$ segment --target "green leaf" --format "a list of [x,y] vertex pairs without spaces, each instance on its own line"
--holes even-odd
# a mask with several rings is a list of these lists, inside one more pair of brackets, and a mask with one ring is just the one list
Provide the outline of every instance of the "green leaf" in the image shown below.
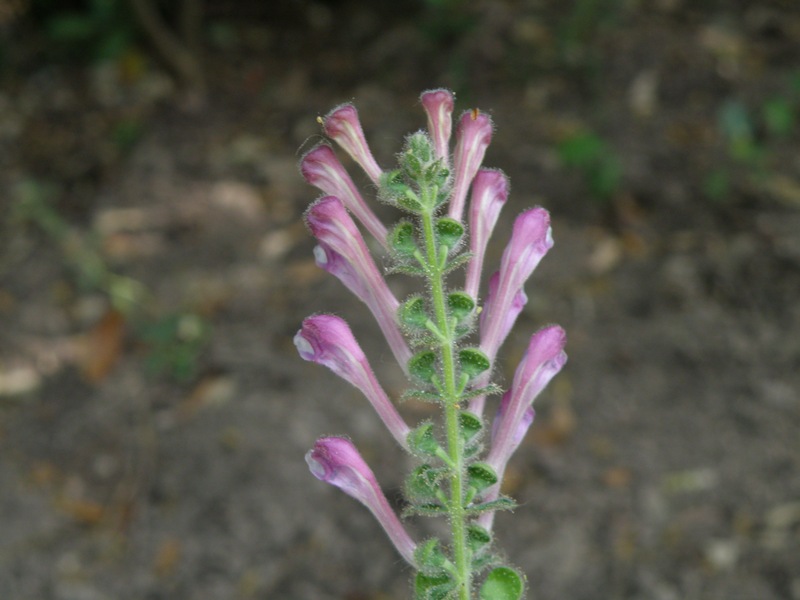
[[579,133],[568,138],[559,144],[558,149],[559,158],[564,165],[570,167],[585,168],[594,163],[604,155],[605,151],[605,145],[602,139],[596,135],[591,133]]
[[425,305],[425,300],[419,295],[414,295],[404,302],[398,309],[398,319],[401,324],[411,329],[424,330],[430,318]]
[[473,313],[476,305],[475,301],[467,292],[458,291],[448,294],[447,301],[451,316],[455,318],[459,323],[469,318]]
[[491,384],[487,386],[466,391],[462,396],[462,400],[468,400],[479,396],[488,395],[494,395],[499,394],[503,392],[502,388],[496,384]]
[[436,393],[423,390],[416,390],[412,389],[404,392],[401,396],[401,401],[414,400],[425,402],[438,404],[442,402],[442,398]]
[[767,128],[772,135],[783,136],[789,135],[794,127],[795,116],[792,104],[785,98],[777,97],[769,100],[762,106],[762,116]]
[[462,373],[466,373],[471,378],[473,378],[489,369],[491,365],[490,360],[486,354],[478,348],[466,348],[459,351],[458,356]]
[[448,263],[442,274],[447,274],[468,263],[472,259],[473,255],[471,252],[465,252],[451,259]]
[[417,195],[411,188],[407,187],[402,195],[398,195],[396,198],[396,202],[397,206],[415,214],[419,214],[423,209],[423,205],[420,199]]
[[460,430],[462,439],[467,446],[471,444],[476,439],[483,428],[483,424],[480,417],[468,411],[460,411],[459,416]]
[[410,450],[417,455],[436,457],[440,451],[440,445],[436,439],[433,430],[434,427],[432,422],[426,422],[415,428],[408,434],[407,439]]
[[401,220],[391,231],[388,236],[388,243],[391,249],[400,256],[409,258],[412,257],[418,248],[415,236],[415,229],[412,222],[405,220]]
[[448,567],[452,568],[452,566],[442,550],[440,542],[437,538],[432,538],[418,545],[414,552],[414,561],[418,569],[426,575],[434,577],[439,577],[447,572]]
[[418,571],[415,579],[414,586],[415,600],[445,600],[449,597],[450,593],[457,585],[448,574],[434,576],[430,576]]
[[467,529],[467,543],[473,555],[477,555],[480,554],[491,544],[492,538],[491,534],[484,528],[475,524],[470,524]]
[[435,227],[438,240],[440,244],[451,249],[457,245],[461,239],[464,233],[464,226],[458,221],[449,217],[444,217],[436,220]]
[[426,350],[416,354],[409,359],[408,368],[409,373],[421,381],[427,383],[431,383],[436,373],[436,354],[432,351]]
[[471,463],[467,468],[468,476],[468,485],[479,493],[498,482],[498,477],[495,471],[489,464],[482,462]]
[[444,470],[435,468],[426,463],[415,468],[409,475],[406,481],[406,493],[409,498],[413,500],[419,501],[435,499],[439,488],[439,484],[444,474]]
[[490,572],[480,589],[480,600],[519,600],[522,596],[524,589],[524,583],[522,577],[514,570],[509,567],[502,566],[494,569]]
[[482,503],[468,507],[465,512],[470,516],[483,514],[487,512],[503,510],[512,510],[517,507],[516,502],[507,496],[502,496],[496,500]]

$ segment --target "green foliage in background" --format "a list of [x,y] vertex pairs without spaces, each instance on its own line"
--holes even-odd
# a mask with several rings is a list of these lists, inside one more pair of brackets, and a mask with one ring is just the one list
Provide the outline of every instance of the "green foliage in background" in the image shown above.
[[704,181],[703,192],[710,200],[719,201],[728,196],[735,181],[743,178],[748,185],[758,188],[774,176],[774,166],[780,152],[779,147],[797,132],[797,122],[800,111],[800,72],[796,72],[789,77],[783,93],[769,95],[759,103],[747,103],[738,99],[729,99],[719,107],[717,117],[717,131],[724,144],[727,159],[709,172]]
[[152,375],[168,377],[183,382],[190,380],[198,374],[201,358],[210,340],[211,327],[207,319],[193,311],[166,312],[159,310],[153,294],[142,282],[115,272],[103,256],[97,236],[92,233],[81,232],[66,221],[53,204],[60,190],[56,185],[34,180],[28,180],[19,184],[14,191],[11,214],[12,223],[19,226],[32,226],[40,230],[60,251],[66,268],[80,293],[99,293],[108,298],[109,304],[133,325],[134,341],[143,348],[145,369]]
[[84,0],[75,4],[60,2],[56,0],[35,0],[33,7],[34,16],[42,23],[45,34],[51,43],[54,57],[65,57],[83,62],[99,62],[118,59],[135,45],[138,37],[138,28],[126,0]]
[[585,182],[593,197],[598,201],[605,202],[610,200],[621,185],[622,173],[621,161],[611,147],[598,135],[588,132],[579,132],[564,139],[558,146],[557,150],[560,161],[564,166],[582,173]]

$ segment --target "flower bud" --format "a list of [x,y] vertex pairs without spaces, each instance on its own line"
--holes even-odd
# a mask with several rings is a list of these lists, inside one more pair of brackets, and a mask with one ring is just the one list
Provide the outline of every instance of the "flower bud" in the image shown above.
[[420,99],[428,117],[428,130],[434,145],[436,157],[443,160],[446,165],[449,160],[449,144],[452,127],[452,114],[454,106],[454,97],[450,91],[443,89],[436,89],[423,92]]
[[301,174],[307,182],[321,190],[324,194],[335,196],[340,199],[345,206],[381,244],[386,245],[387,229],[365,202],[351,178],[341,163],[335,155],[332,148],[325,144],[320,144],[304,155],[300,163]]
[[398,551],[409,564],[414,565],[414,555],[416,545],[390,506],[373,473],[352,443],[347,439],[339,437],[322,437],[306,455],[306,461],[312,474],[320,480],[337,487],[366,506],[376,518]]
[[360,390],[370,402],[387,428],[402,447],[407,448],[406,440],[410,429],[399,414],[378,382],[368,361],[346,322],[338,316],[321,314],[306,318],[293,340],[302,359],[325,366]]
[[486,248],[495,226],[501,209],[508,197],[509,189],[507,177],[500,171],[489,169],[481,169],[474,178],[469,213],[470,247],[472,258],[467,268],[465,289],[472,297],[478,297],[478,291]]
[[457,140],[454,155],[454,166],[455,176],[449,210],[449,216],[457,220],[461,221],[467,191],[480,166],[492,137],[492,122],[489,116],[474,109],[463,114],[459,122],[456,133]]
[[340,201],[336,197],[328,196],[320,199],[309,207],[306,213],[306,221],[312,233],[319,241],[319,245],[314,252],[316,261],[319,266],[334,275],[371,310],[400,365],[405,368],[411,353],[396,321],[396,313],[399,303],[390,290],[377,268],[358,229]]
[[325,133],[352,157],[363,169],[374,184],[379,185],[382,171],[375,160],[366,141],[356,108],[351,104],[343,104],[331,111],[322,121]]

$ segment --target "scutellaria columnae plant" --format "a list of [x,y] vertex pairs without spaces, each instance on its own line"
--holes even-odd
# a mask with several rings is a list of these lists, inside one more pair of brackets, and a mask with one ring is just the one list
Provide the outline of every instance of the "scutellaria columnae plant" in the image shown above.
[[[345,103],[319,120],[326,134],[360,166],[378,190],[378,199],[400,210],[403,216],[389,229],[375,215],[328,143],[320,144],[304,155],[299,166],[303,177],[325,194],[310,206],[304,217],[318,244],[313,251],[317,265],[335,276],[372,312],[396,359],[413,385],[401,398],[434,403],[441,408],[441,419],[409,427],[385,392],[346,321],[330,313],[307,317],[293,340],[302,358],[326,366],[361,391],[398,444],[416,458],[416,466],[405,480],[406,515],[442,516],[449,520],[450,539],[414,540],[391,507],[372,472],[348,437],[322,436],[305,456],[312,474],[360,501],[372,512],[396,548],[414,570],[413,593],[417,599],[501,600],[522,598],[525,578],[498,556],[492,533],[495,512],[515,508],[514,502],[499,492],[506,465],[534,420],[533,400],[566,362],[564,330],[552,324],[533,334],[506,393],[490,380],[498,352],[527,301],[523,285],[552,245],[549,212],[538,206],[518,214],[498,269],[489,279],[483,300],[478,294],[486,247],[508,194],[508,180],[500,170],[480,168],[494,128],[488,115],[473,109],[462,114],[456,126],[454,151],[450,151],[454,95],[440,88],[420,95],[428,120],[427,130],[408,135],[394,170],[382,170],[369,150],[355,106]],[[422,280],[421,291],[400,302],[392,293],[368,249],[358,224],[379,242],[388,257],[388,274],[405,274]],[[492,419],[484,417],[486,397],[502,395]],[[447,280],[463,269],[463,288],[454,289]]]

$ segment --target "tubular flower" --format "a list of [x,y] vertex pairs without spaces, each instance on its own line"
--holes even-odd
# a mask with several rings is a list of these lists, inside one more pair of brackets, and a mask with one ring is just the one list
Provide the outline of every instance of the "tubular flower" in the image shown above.
[[399,303],[390,290],[377,268],[358,229],[342,204],[336,197],[328,196],[320,199],[310,206],[306,214],[306,221],[310,230],[320,243],[314,252],[317,265],[334,275],[371,310],[401,367],[405,368],[410,357],[411,353],[396,321],[396,313]]
[[325,366],[360,390],[370,402],[387,428],[402,447],[407,448],[407,437],[410,430],[378,382],[368,361],[346,322],[337,316],[321,314],[306,318],[294,338],[295,345],[302,359]]
[[337,196],[345,206],[381,244],[386,245],[387,229],[365,202],[348,173],[335,155],[331,147],[325,144],[320,144],[304,155],[300,163],[300,170],[302,175],[307,182],[321,190],[325,195]]
[[447,164],[449,160],[449,144],[452,127],[452,114],[454,107],[454,97],[450,91],[443,89],[436,89],[423,92],[420,99],[428,118],[428,130],[434,145],[435,156]]
[[449,216],[461,222],[467,191],[480,166],[492,136],[492,122],[489,116],[474,109],[471,111],[465,112],[460,119],[456,132],[456,145],[454,155],[454,178],[453,189],[449,209]]
[[513,323],[512,319],[509,323],[509,314],[523,289],[524,284],[543,257],[552,246],[553,242],[551,234],[549,213],[545,209],[537,207],[526,211],[519,215],[514,224],[511,238],[502,256],[496,291],[492,298],[491,303],[487,303],[481,323],[481,347],[488,355],[494,357]]
[[[568,359],[563,349],[566,342],[566,334],[561,327],[554,325],[542,329],[532,336],[525,354],[517,367],[508,397],[501,406],[493,432],[491,448],[486,462],[493,467],[501,480],[509,458],[519,445],[532,420],[532,416],[529,412],[535,399],[548,383],[562,368]],[[493,517],[488,514],[481,517],[480,522],[484,527],[491,527]],[[486,497],[491,498],[498,496],[498,486]]]
[[398,551],[409,564],[414,565],[414,553],[416,545],[390,506],[373,473],[349,439],[338,437],[324,437],[317,440],[314,446],[306,455],[306,461],[312,474],[320,480],[335,486],[367,507],[383,528]]
[[[493,364],[498,350],[510,332],[517,318],[527,303],[528,299],[524,291],[520,288],[512,299],[505,312],[501,313],[501,319],[498,332],[492,343],[482,343],[482,349]],[[495,314],[494,306],[497,302],[500,275],[497,271],[489,280],[487,296],[484,305],[484,309],[481,315],[480,322],[481,332],[485,330],[485,322],[487,315]],[[478,415],[482,414],[485,402],[485,395],[478,395],[470,401],[469,410]],[[476,383],[476,387],[482,387],[488,384],[492,372],[487,370]]]
[[496,224],[500,211],[507,200],[509,191],[507,177],[500,171],[492,169],[481,169],[474,178],[469,213],[470,249],[473,255],[467,267],[465,291],[474,298],[478,297],[478,292],[485,253],[488,241]]
[[343,149],[359,164],[376,186],[380,184],[382,171],[375,160],[366,141],[356,108],[351,104],[344,104],[335,108],[322,119],[323,126],[325,133]]

